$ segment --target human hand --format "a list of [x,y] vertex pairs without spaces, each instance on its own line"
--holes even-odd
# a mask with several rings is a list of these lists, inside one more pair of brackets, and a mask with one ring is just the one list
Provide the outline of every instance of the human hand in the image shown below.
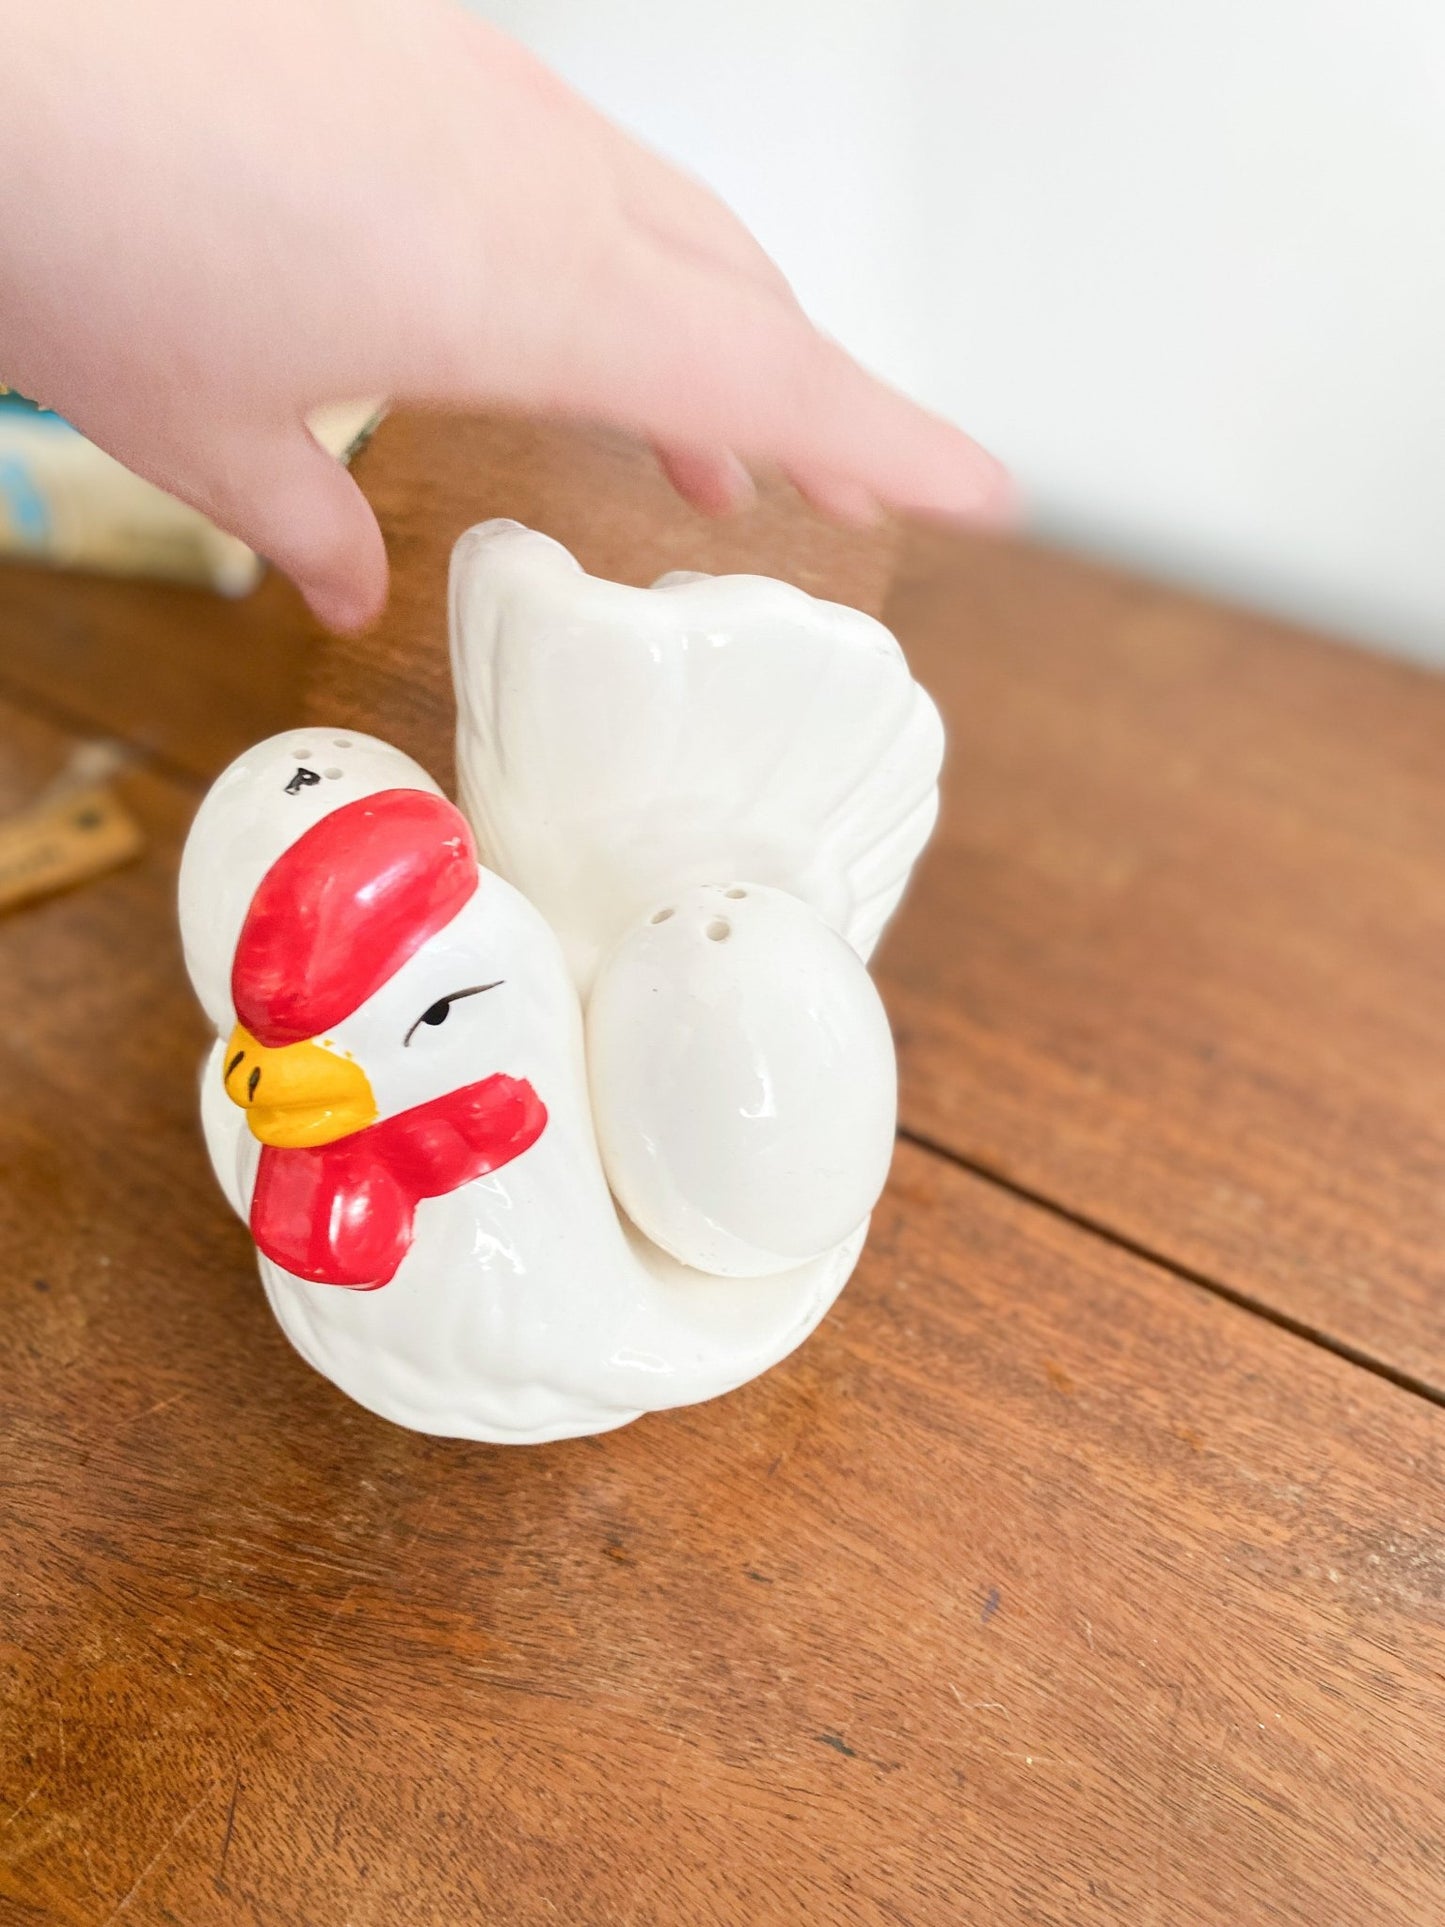
[[611,423],[652,442],[674,487],[705,512],[722,513],[749,496],[748,463],[775,463],[818,508],[843,520],[870,520],[880,506],[986,522],[1003,517],[1009,493],[1000,465],[966,437],[869,376],[806,320],[775,265],[714,196],[626,137],[508,38],[441,0],[131,0],[123,9],[81,0],[0,0],[7,58],[0,82],[0,376],[63,414],[128,466],[197,506],[290,573],[323,623],[349,629],[371,620],[386,598],[386,560],[379,529],[354,480],[310,438],[302,417],[322,403],[369,395]]

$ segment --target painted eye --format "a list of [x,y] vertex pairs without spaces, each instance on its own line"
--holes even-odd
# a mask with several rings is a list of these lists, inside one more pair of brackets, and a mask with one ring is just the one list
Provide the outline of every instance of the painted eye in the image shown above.
[[419,1028],[424,1025],[435,1028],[445,1023],[454,1004],[459,1001],[501,986],[503,979],[492,982],[468,987],[451,993],[430,1005],[414,1022],[408,1030],[404,1039],[404,1046],[409,1045]]

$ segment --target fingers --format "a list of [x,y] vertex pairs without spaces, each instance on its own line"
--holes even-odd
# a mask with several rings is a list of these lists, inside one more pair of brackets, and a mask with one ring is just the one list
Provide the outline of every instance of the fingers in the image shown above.
[[556,370],[556,383],[576,410],[634,428],[660,445],[735,449],[745,459],[776,462],[804,485],[821,507],[859,508],[865,496],[899,510],[992,524],[1012,519],[1012,490],[1001,464],[968,437],[870,375],[773,291],[720,265],[636,234],[613,250],[587,310],[587,330],[568,344],[568,367]]
[[[656,447],[655,452],[660,468],[678,494],[702,514],[719,517],[729,515],[751,506],[757,497],[757,487],[747,467],[730,450],[702,449],[674,445]],[[804,472],[788,474],[786,479],[813,508],[829,519],[856,528],[874,527],[884,514],[878,501],[865,487],[849,480]]]
[[[488,228],[491,246],[454,249],[455,288],[438,306],[435,350],[422,355],[421,381],[383,382],[390,392],[438,401],[466,399],[528,413],[599,421],[641,435],[659,450],[664,470],[684,496],[706,512],[723,513],[741,498],[738,461],[780,467],[823,512],[854,523],[872,520],[882,507],[987,523],[1011,519],[1011,492],[1001,465],[968,437],[875,379],[809,323],[782,274],[742,223],[709,191],[632,140],[494,30],[472,22],[480,73],[491,79],[501,61],[525,110],[506,123],[508,145],[529,159],[514,166],[517,188],[502,206],[509,218]],[[495,192],[495,167],[478,174],[478,195]]]
[[788,478],[803,498],[821,514],[835,521],[857,528],[873,527],[880,521],[883,511],[875,495],[860,483],[843,478],[803,471],[791,473]]
[[274,430],[239,432],[211,456],[205,477],[193,488],[180,481],[169,483],[292,578],[320,623],[343,633],[362,628],[381,612],[387,595],[387,566],[384,543],[374,513],[346,468],[316,443],[302,422]]
[[[793,308],[797,303],[786,277],[746,227],[713,193],[604,122],[624,189],[624,203],[633,221],[671,251],[691,254],[753,282]],[[661,445],[655,451],[661,469],[679,495],[702,514],[720,517],[741,511],[756,501],[756,485],[746,466],[732,450]],[[838,520],[859,522],[877,518],[877,506],[869,500],[865,515],[841,511],[832,501],[791,478],[814,507]]]
[[755,485],[745,465],[731,451],[724,449],[705,449],[675,444],[658,446],[655,451],[662,471],[677,492],[704,515],[724,516],[749,506],[756,497]]

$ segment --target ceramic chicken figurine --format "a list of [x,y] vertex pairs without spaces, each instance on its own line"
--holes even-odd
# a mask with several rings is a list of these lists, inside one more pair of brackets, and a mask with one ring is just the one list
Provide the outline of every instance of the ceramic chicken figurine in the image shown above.
[[766,578],[672,575],[643,591],[592,579],[550,538],[497,521],[465,534],[452,558],[451,631],[459,717],[460,808],[409,758],[373,738],[313,727],[277,736],[236,760],[204,799],[186,846],[179,897],[187,967],[218,1038],[202,1074],[203,1127],[221,1186],[251,1229],[274,1314],[302,1355],[352,1397],[393,1421],[431,1433],[519,1443],[594,1432],[736,1387],[787,1355],[822,1318],[852,1270],[889,1165],[896,1116],[893,1043],[865,962],[934,823],[942,728],[889,633],[871,619]]

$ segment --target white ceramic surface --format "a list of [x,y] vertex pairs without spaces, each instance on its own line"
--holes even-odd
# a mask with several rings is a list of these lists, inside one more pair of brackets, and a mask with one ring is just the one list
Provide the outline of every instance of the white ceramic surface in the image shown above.
[[603,1162],[613,1193],[638,1229],[680,1261],[713,1274],[744,1277],[785,1271],[841,1243],[872,1210],[890,1167],[896,1119],[895,1060],[886,1014],[866,968],[847,943],[799,899],[757,884],[735,883],[680,891],[631,930],[602,962],[586,1008],[588,1071]]
[[823,1316],[852,1269],[888,1165],[895,1107],[892,1043],[864,961],[933,823],[942,731],[890,635],[870,619],[761,578],[671,577],[647,591],[592,580],[549,539],[503,522],[468,532],[453,556],[452,611],[462,802],[484,861],[426,773],[387,745],[342,729],[290,731],[239,757],[202,803],[182,863],[181,917],[188,967],[218,1039],[202,1074],[202,1121],[222,1188],[264,1246],[260,1271],[274,1312],[302,1355],[366,1407],[423,1431],[515,1443],[593,1432],[738,1386],[790,1352]]

